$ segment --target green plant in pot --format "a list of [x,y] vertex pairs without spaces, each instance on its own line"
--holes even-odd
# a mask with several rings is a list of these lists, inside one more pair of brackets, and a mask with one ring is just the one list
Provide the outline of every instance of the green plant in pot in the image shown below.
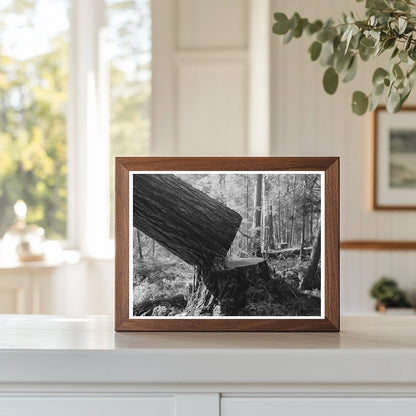
[[412,307],[406,297],[405,293],[399,288],[397,283],[394,279],[384,276],[377,281],[373,284],[370,290],[370,296],[376,300],[376,309],[381,312],[385,312],[386,308],[405,308]]
[[[309,49],[310,58],[314,61],[318,61],[326,68],[323,79],[324,90],[329,94],[335,94],[340,81],[349,82],[353,80],[357,72],[359,61],[367,62],[371,59],[381,55],[389,54],[389,65],[380,67],[375,70],[372,80],[372,89],[370,93],[355,91],[352,98],[352,111],[358,115],[374,110],[385,96],[387,109],[391,113],[398,112],[409,96],[414,86],[416,78],[416,0],[365,0],[365,18],[359,19],[353,13],[345,14],[338,20],[328,19],[327,21],[317,20],[312,22],[296,13],[290,18],[280,11],[274,14],[275,23],[272,30],[275,34],[283,36],[283,43],[287,44],[294,38],[299,38],[306,33],[314,38]],[[355,0],[361,4],[364,0]]]

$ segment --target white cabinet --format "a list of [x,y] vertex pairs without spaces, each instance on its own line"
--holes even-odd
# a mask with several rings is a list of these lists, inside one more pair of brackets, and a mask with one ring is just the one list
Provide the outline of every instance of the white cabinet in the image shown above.
[[16,316],[0,316],[0,415],[15,416],[73,416],[143,416],[352,416],[415,416],[416,410],[416,316],[396,316],[346,317],[341,319],[341,333],[114,333],[114,320],[104,317],[90,317],[66,318],[46,315]]
[[349,416],[353,415],[378,416],[390,416],[395,414],[402,416],[414,416],[416,413],[416,398],[391,398],[387,399],[383,398],[287,398],[255,397],[247,398],[241,397],[239,398],[223,398],[221,402],[221,416],[277,416],[282,415],[299,416]]
[[161,396],[157,397],[144,397],[140,398],[136,397],[102,397],[98,396],[82,397],[73,396],[63,397],[46,396],[42,397],[30,397],[0,398],[0,414],[10,416],[52,416],[56,415],[63,416],[142,416],[175,416],[174,398]]

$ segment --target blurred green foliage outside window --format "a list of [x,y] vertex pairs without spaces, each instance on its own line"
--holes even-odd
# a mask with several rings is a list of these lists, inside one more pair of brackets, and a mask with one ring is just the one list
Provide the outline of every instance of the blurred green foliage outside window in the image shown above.
[[[69,76],[71,71],[69,58],[72,0],[2,0],[0,6],[0,239],[14,219],[13,206],[17,199],[23,199],[28,205],[28,222],[37,224],[45,229],[47,239],[65,239],[67,235],[67,175],[72,173],[67,171],[67,121],[69,105]],[[149,153],[150,127],[151,66],[151,0],[107,0],[102,2],[106,13],[106,51],[109,80],[109,167],[110,183],[109,196],[110,218],[109,235],[113,235],[114,201],[114,156],[143,156]]]

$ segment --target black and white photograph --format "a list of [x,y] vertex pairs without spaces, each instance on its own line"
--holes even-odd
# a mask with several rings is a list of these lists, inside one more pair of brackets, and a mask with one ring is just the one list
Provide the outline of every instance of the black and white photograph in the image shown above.
[[193,172],[157,173],[131,172],[130,181],[131,220],[130,245],[130,318],[161,317],[320,317],[322,313],[323,266],[321,259],[323,242],[321,233],[322,195],[322,173],[282,172],[247,173],[233,172]]

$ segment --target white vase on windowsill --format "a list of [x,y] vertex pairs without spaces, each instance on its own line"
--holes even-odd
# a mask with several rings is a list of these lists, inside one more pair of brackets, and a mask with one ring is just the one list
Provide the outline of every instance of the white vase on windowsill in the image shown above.
[[28,225],[26,222],[27,207],[24,201],[18,200],[14,206],[14,208],[16,219],[12,226],[7,231],[4,236],[3,241],[4,246],[11,256],[17,256],[18,259],[22,261],[40,261],[44,259],[44,229],[35,225]]

